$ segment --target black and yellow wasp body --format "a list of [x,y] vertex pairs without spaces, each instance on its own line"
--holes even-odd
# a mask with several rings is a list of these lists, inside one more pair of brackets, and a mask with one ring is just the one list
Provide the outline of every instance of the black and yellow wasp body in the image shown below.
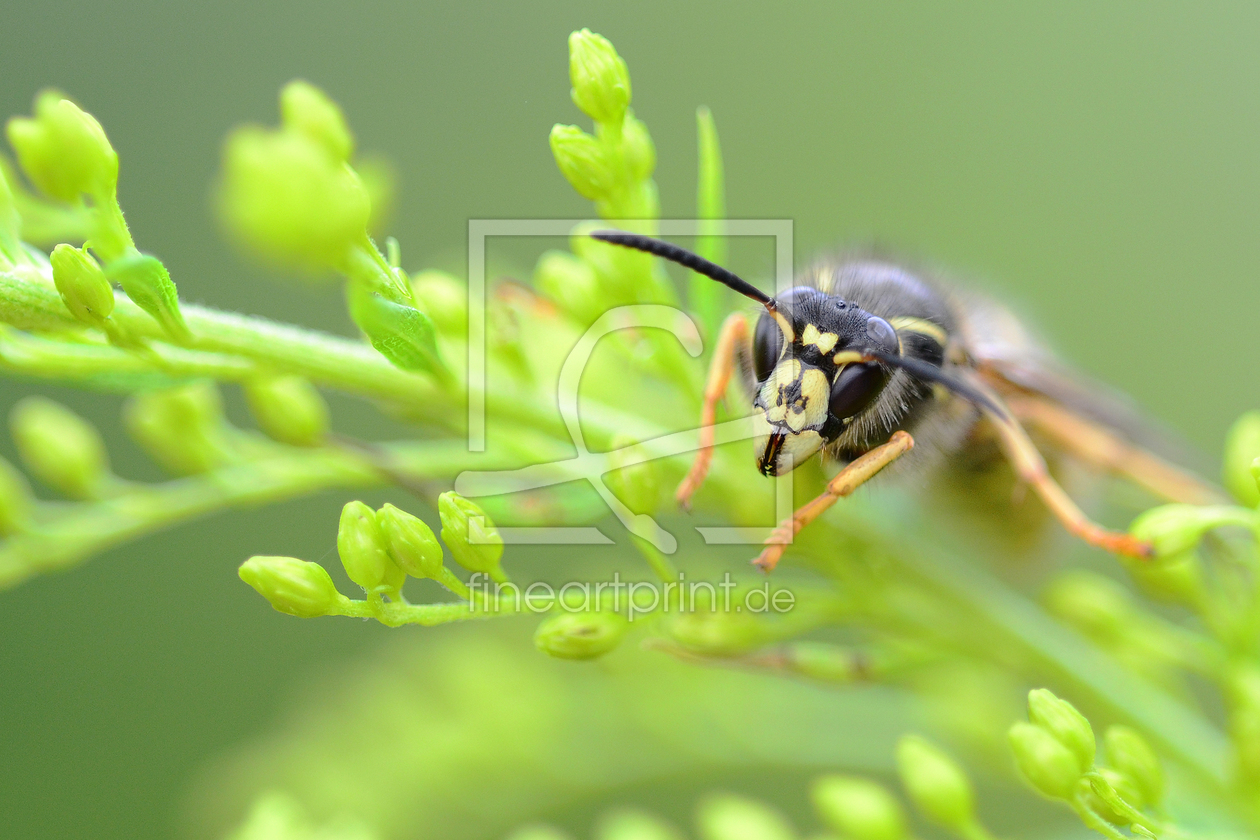
[[884,260],[862,257],[821,260],[803,273],[794,287],[773,298],[725,269],[675,245],[641,235],[604,230],[593,237],[660,256],[693,269],[760,303],[764,308],[750,334],[744,315],[731,315],[718,338],[702,409],[700,446],[693,467],[676,494],[684,506],[703,481],[711,458],[715,409],[736,369],[740,371],[756,412],[758,469],[765,475],[782,475],[820,451],[844,465],[823,494],[780,525],[755,563],[772,569],[796,533],[838,500],[890,465],[922,471],[936,461],[994,445],[1055,517],[1072,533],[1107,550],[1140,558],[1151,557],[1151,547],[1129,535],[1106,530],[1089,519],[1055,481],[1024,426],[1034,426],[1042,439],[1094,466],[1120,474],[1163,498],[1200,503],[1215,498],[1214,490],[1149,451],[1137,430],[1143,425],[1115,399],[1064,370],[1034,340],[1010,312],[990,300],[948,288],[927,275]]

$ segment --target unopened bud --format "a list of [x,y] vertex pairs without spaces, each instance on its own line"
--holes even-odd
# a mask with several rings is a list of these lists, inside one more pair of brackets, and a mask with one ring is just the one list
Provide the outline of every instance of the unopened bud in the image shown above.
[[558,305],[560,309],[582,325],[592,324],[612,302],[601,287],[598,277],[588,262],[563,251],[548,251],[540,257],[534,272],[534,284],[537,289]]
[[1137,517],[1131,525],[1130,532],[1135,536],[1152,544],[1158,558],[1177,558],[1194,549],[1206,533],[1212,529],[1232,524],[1249,527],[1254,523],[1249,512],[1230,506],[1200,506],[1184,504],[1168,504],[1147,511]]
[[322,443],[329,429],[329,412],[327,404],[317,388],[308,380],[297,375],[256,376],[244,382],[244,390],[250,410],[261,429],[272,439],[295,446],[316,446]]
[[908,734],[899,741],[896,754],[900,777],[908,795],[920,812],[931,822],[956,832],[973,823],[975,818],[973,789],[970,780],[953,758],[921,737]]
[[1098,792],[1101,788],[1105,793],[1106,787],[1101,787],[1096,779],[1091,779],[1091,787],[1087,794],[1085,800],[1089,807],[1113,825],[1127,825],[1131,822],[1124,814],[1112,807],[1108,800],[1113,796],[1118,796],[1135,809],[1141,809],[1146,805],[1141,794],[1130,778],[1109,767],[1103,767],[1096,771],[1106,786],[1110,786],[1110,795]]
[[777,811],[761,803],[741,797],[723,794],[712,796],[702,801],[697,809],[696,822],[701,840],[794,840],[795,834],[787,820]]
[[27,397],[15,405],[10,416],[11,432],[20,455],[30,472],[46,484],[72,498],[87,499],[99,495],[108,473],[108,457],[101,437],[92,425],[60,404],[42,397]]
[[55,285],[65,305],[76,319],[92,326],[100,326],[112,312],[115,304],[113,288],[95,259],[84,251],[67,244],[60,244],[55,247],[50,256]]
[[270,602],[274,609],[283,613],[306,618],[326,615],[333,611],[340,597],[326,570],[320,565],[290,557],[272,556],[254,556],[245,562],[238,571],[239,577]]
[[860,777],[836,775],[828,775],[815,780],[810,789],[810,797],[815,810],[825,825],[842,837],[852,840],[899,840],[907,836],[904,814],[896,798],[882,785]]
[[124,407],[124,423],[131,437],[163,468],[176,475],[189,475],[203,473],[222,465],[229,459],[230,453],[224,437],[225,424],[221,399],[217,386],[211,381],[200,381],[176,388],[137,393]]
[[1117,582],[1092,572],[1077,570],[1062,575],[1050,584],[1042,599],[1051,613],[1093,639],[1105,642],[1112,642],[1123,635],[1134,610],[1129,592]]
[[580,195],[591,200],[606,199],[611,193],[616,180],[603,146],[599,141],[576,126],[556,124],[550,133],[550,145],[558,167],[563,175]]
[[626,64],[607,39],[586,29],[571,33],[569,40],[571,92],[574,103],[596,122],[620,123],[631,100],[631,86]]
[[134,251],[106,265],[106,276],[119,284],[130,299],[159,323],[168,336],[178,341],[187,341],[190,334],[180,309],[177,290],[165,266],[156,257]]
[[1094,734],[1088,721],[1072,704],[1059,698],[1047,689],[1035,689],[1028,693],[1028,713],[1030,721],[1048,732],[1071,752],[1077,760],[1080,772],[1087,772],[1093,765],[1096,749]]
[[615,612],[589,611],[552,615],[539,624],[534,636],[534,642],[537,649],[553,657],[576,660],[587,660],[596,658],[609,652],[619,644],[628,629],[628,621]]
[[1130,803],[1140,808],[1146,805],[1157,805],[1161,801],[1164,789],[1164,776],[1158,757],[1142,737],[1133,729],[1120,725],[1113,725],[1104,732],[1104,743],[1108,765],[1131,783],[1139,795],[1139,801]]
[[503,552],[503,540],[494,524],[479,506],[452,491],[439,495],[439,514],[442,525],[441,537],[458,563],[470,571],[486,574],[495,580],[503,580],[503,574],[500,565]]
[[436,334],[432,320],[424,313],[412,307],[387,300],[378,294],[361,289],[358,284],[351,283],[347,290],[348,302],[352,318],[378,352],[398,368],[405,370],[434,372],[443,368],[436,344]]
[[432,530],[427,524],[415,516],[387,503],[376,514],[377,521],[388,543],[390,552],[395,562],[407,574],[417,578],[440,579],[444,570],[442,547]]
[[1235,422],[1227,434],[1223,460],[1223,481],[1225,486],[1238,501],[1250,508],[1260,507],[1260,487],[1253,469],[1260,456],[1260,410],[1246,413]]
[[285,85],[280,94],[280,110],[282,122],[286,129],[297,131],[320,144],[336,159],[342,162],[348,161],[354,149],[354,140],[340,108],[323,90],[303,80],[296,80]]
[[23,170],[34,185],[48,196],[72,203],[85,193],[98,197],[111,196],[117,184],[118,157],[97,120],[54,91],[44,91],[35,99],[34,118],[16,117],[8,122],[8,137]]
[[31,503],[31,491],[24,475],[6,459],[0,458],[0,536],[7,536],[21,530],[29,519]]
[[621,152],[634,178],[641,181],[649,179],[653,173],[656,163],[656,153],[654,145],[645,124],[632,115],[628,115],[623,126]]
[[683,836],[676,828],[654,815],[635,809],[622,808],[601,817],[595,836],[596,840],[684,840]]
[[1018,722],[1011,727],[1008,733],[1008,739],[1019,770],[1028,783],[1041,794],[1052,799],[1071,799],[1081,775],[1078,758],[1065,746],[1046,730],[1032,723]]
[[443,334],[461,335],[467,330],[468,302],[468,285],[446,272],[430,270],[417,273],[412,279],[413,296]]
[[344,506],[340,518],[337,539],[338,552],[348,577],[367,592],[372,592],[385,585],[394,585],[398,568],[389,555],[387,542],[376,519],[376,513],[362,501],[351,501]]

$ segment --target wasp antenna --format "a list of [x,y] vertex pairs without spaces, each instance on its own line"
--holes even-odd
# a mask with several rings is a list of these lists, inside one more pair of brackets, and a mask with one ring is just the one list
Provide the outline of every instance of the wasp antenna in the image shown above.
[[645,252],[679,264],[714,280],[763,305],[773,313],[776,309],[772,298],[732,272],[681,247],[652,237],[624,232],[607,230],[591,232],[591,236],[595,239]]
[[939,383],[949,390],[976,405],[1002,415],[1007,413],[984,393],[947,373],[940,368],[925,361],[910,357],[873,351],[867,351],[870,357],[890,366],[901,368],[914,377],[927,381]]

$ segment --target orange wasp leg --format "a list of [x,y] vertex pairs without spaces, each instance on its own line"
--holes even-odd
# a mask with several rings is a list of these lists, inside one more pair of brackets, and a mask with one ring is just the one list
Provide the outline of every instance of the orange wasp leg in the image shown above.
[[1067,530],[1087,543],[1113,553],[1140,559],[1150,559],[1154,553],[1151,545],[1126,533],[1108,530],[1088,518],[1049,473],[1044,459],[1021,425],[1000,397],[976,376],[968,376],[968,382],[988,398],[991,404],[978,406],[986,417],[991,420],[1004,453],[1021,479],[1028,483]]
[[859,487],[912,448],[914,444],[912,437],[904,431],[897,431],[884,443],[867,452],[845,466],[828,484],[825,492],[797,510],[792,517],[779,524],[766,542],[766,547],[752,563],[768,573],[777,565],[787,547],[799,532],[842,498],[849,496]]
[[736,313],[727,318],[719,333],[704,392],[699,431],[699,445],[692,466],[676,490],[675,499],[685,509],[689,509],[691,497],[704,482],[712,460],[717,404],[725,395],[739,354],[750,354],[750,341],[747,323],[743,315]]
[[1007,398],[1006,402],[1013,415],[1027,425],[1034,426],[1057,446],[1088,464],[1121,476],[1158,497],[1167,501],[1199,505],[1226,503],[1224,495],[1194,475],[1171,464],[1149,451],[1125,440],[1107,429],[1080,416],[1047,399],[1039,397],[1019,395]]

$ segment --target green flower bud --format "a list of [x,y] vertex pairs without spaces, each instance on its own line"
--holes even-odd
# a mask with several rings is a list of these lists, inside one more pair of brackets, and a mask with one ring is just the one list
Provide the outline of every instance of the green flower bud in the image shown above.
[[590,325],[602,314],[610,301],[593,268],[585,261],[567,252],[553,250],[542,254],[536,266],[534,276],[534,286],[547,297],[556,303],[561,310],[582,325]]
[[[1103,767],[1097,771],[1111,788],[1113,792],[1131,806],[1141,810],[1145,805],[1142,796],[1130,778],[1111,768]],[[1112,824],[1124,826],[1130,824],[1130,820],[1113,808],[1104,796],[1092,786],[1086,795],[1086,803],[1090,808]]]
[[169,336],[179,341],[187,341],[190,334],[180,310],[177,289],[166,268],[156,257],[134,251],[108,264],[105,269],[106,276],[121,285],[123,290],[132,301],[157,321]]
[[696,817],[698,832],[702,840],[794,840],[795,834],[788,822],[779,812],[761,803],[731,795],[722,794],[708,797],[699,804]]
[[354,140],[339,106],[319,88],[303,80],[294,80],[283,87],[280,96],[280,110],[282,122],[285,128],[302,134],[323,146],[333,158],[341,162],[348,161],[353,152]]
[[827,827],[844,837],[853,840],[899,840],[907,836],[904,814],[896,798],[883,786],[865,778],[837,775],[828,775],[815,780],[811,787],[810,794],[814,809]]
[[669,637],[691,651],[712,656],[732,656],[744,653],[765,643],[767,639],[762,623],[755,616],[745,612],[728,611],[719,604],[717,610],[711,611],[706,604],[697,603],[695,610],[681,613],[663,623],[662,628]]
[[560,613],[550,616],[539,624],[534,636],[534,644],[538,650],[556,658],[579,660],[593,659],[608,653],[618,645],[628,630],[629,624],[625,618],[614,612],[590,612]]
[[359,284],[352,283],[347,286],[348,304],[352,318],[378,352],[398,368],[405,370],[434,372],[443,369],[436,343],[436,333],[432,320],[424,313],[412,307],[390,301],[378,294],[362,289]]
[[245,562],[238,571],[239,577],[270,602],[274,609],[283,613],[305,618],[327,615],[332,612],[341,598],[326,570],[320,565],[290,557],[272,556],[254,556]]
[[609,471],[605,476],[605,481],[614,494],[636,514],[649,514],[657,510],[660,493],[659,468],[654,461],[645,461],[625,467],[626,457],[622,450],[635,444],[634,440],[623,435],[618,435],[613,438],[609,455]]
[[190,475],[203,473],[223,465],[230,457],[230,451],[224,438],[225,424],[220,394],[216,385],[208,380],[174,388],[138,393],[129,400],[124,409],[124,423],[131,437],[163,468],[176,475]]
[[494,524],[479,506],[451,491],[439,495],[439,514],[442,525],[441,536],[457,562],[469,571],[485,573],[497,581],[503,577],[500,565],[503,552],[503,540]]
[[1070,703],[1057,697],[1047,689],[1035,689],[1028,694],[1028,712],[1030,721],[1044,729],[1067,748],[1077,759],[1080,773],[1087,772],[1093,765],[1096,749],[1094,734],[1088,720]]
[[387,503],[376,514],[376,520],[388,543],[390,553],[397,564],[405,573],[417,578],[439,579],[444,571],[442,547],[430,527],[420,519]]
[[367,592],[372,592],[383,586],[393,584],[397,578],[395,571],[397,567],[389,555],[389,545],[377,521],[375,512],[361,501],[351,501],[344,506],[340,518],[337,539],[338,552],[348,577]]
[[974,793],[970,780],[953,758],[921,737],[910,735],[902,737],[897,746],[897,762],[901,780],[912,802],[927,819],[943,827],[956,832],[973,823],[975,818]]
[[231,233],[256,255],[282,266],[317,272],[344,267],[350,252],[365,239],[370,212],[368,195],[355,171],[331,154],[325,146],[300,133],[291,131],[271,131],[256,127],[241,127],[230,136],[225,147],[219,203],[220,216]]
[[605,153],[604,147],[599,141],[576,126],[556,124],[550,133],[550,145],[558,167],[563,175],[580,195],[591,200],[602,200],[612,192],[616,178]]
[[1199,506],[1184,504],[1168,504],[1151,509],[1138,516],[1129,527],[1133,535],[1149,542],[1154,546],[1157,557],[1175,558],[1193,550],[1208,531],[1222,526],[1234,524],[1249,527],[1253,524],[1251,512],[1230,506]]
[[683,835],[674,827],[654,815],[635,809],[622,808],[608,814],[601,818],[595,836],[596,840],[684,840]]
[[569,40],[571,92],[574,103],[591,118],[600,123],[620,123],[631,100],[631,86],[626,64],[607,39],[586,29],[571,33]]
[[[1158,804],[1162,798],[1164,787],[1164,778],[1161,765],[1155,753],[1136,731],[1126,726],[1113,725],[1104,732],[1104,742],[1108,765],[1131,783],[1139,795],[1136,801],[1122,793],[1125,799],[1137,807]],[[1113,782],[1113,786],[1120,787]]]
[[8,536],[21,530],[29,519],[31,504],[31,491],[24,475],[7,460],[0,458],[0,536]]
[[1078,758],[1065,746],[1046,730],[1032,723],[1018,722],[1011,727],[1008,733],[1008,739],[1021,774],[1032,787],[1043,795],[1052,799],[1070,799],[1081,776]]
[[412,279],[412,291],[416,300],[442,332],[457,336],[465,333],[467,328],[468,306],[468,291],[467,284],[444,272],[430,270],[418,273]]
[[18,161],[32,184],[50,197],[69,202],[77,201],[82,193],[87,193],[99,198],[113,196],[118,176],[118,157],[96,119],[54,91],[44,91],[36,97],[33,118],[18,117],[10,119],[7,128],[9,140],[17,155]]
[[1113,642],[1125,635],[1127,624],[1131,621],[1134,610],[1129,592],[1117,582],[1092,572],[1078,570],[1063,574],[1048,587],[1043,598],[1049,612],[1093,639],[1102,642]]
[[101,268],[89,254],[68,244],[58,244],[50,256],[55,285],[65,305],[76,319],[91,326],[100,326],[112,312],[115,304],[114,291]]
[[649,179],[654,171],[656,163],[656,150],[645,124],[632,115],[628,115],[623,126],[621,145],[621,153],[635,179],[641,181]]
[[97,430],[85,420],[58,403],[42,397],[27,397],[15,405],[10,415],[11,432],[20,455],[30,472],[46,484],[72,498],[86,499],[98,496],[108,475],[108,459],[104,445]]
[[245,381],[244,390],[251,413],[262,430],[272,439],[295,446],[316,446],[322,443],[329,430],[329,409],[318,389],[307,379],[292,375],[272,376],[257,376]]
[[1223,460],[1223,482],[1232,495],[1245,506],[1255,508],[1260,505],[1260,487],[1253,469],[1260,455],[1260,411],[1251,411],[1241,416],[1233,425],[1227,434]]

